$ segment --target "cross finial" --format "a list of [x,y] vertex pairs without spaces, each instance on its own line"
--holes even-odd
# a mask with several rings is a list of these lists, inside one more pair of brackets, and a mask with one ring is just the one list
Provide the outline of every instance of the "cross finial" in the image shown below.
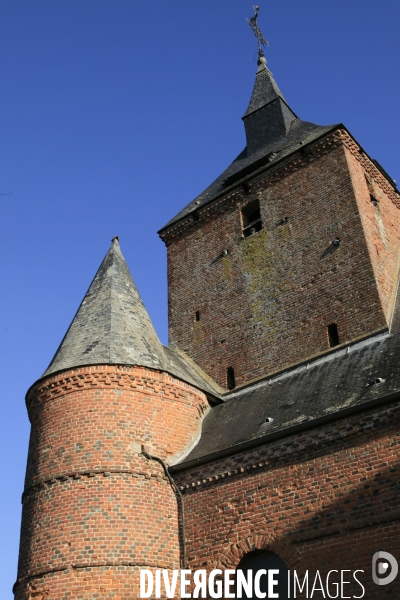
[[250,26],[257,39],[258,43],[258,54],[259,58],[264,57],[263,46],[269,45],[267,40],[264,37],[258,26],[257,19],[259,11],[259,6],[257,5],[253,7],[254,9],[254,15],[250,19],[246,19]]

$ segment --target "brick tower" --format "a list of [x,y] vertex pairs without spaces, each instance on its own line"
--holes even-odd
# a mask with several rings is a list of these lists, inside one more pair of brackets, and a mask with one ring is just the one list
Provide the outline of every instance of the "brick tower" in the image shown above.
[[208,406],[206,395],[198,388],[207,390],[209,384],[178,355],[162,346],[141,300],[119,248],[119,241],[115,238],[51,364],[40,380],[27,393],[27,406],[32,428],[23,501],[23,512],[18,577],[14,589],[16,599],[75,600],[93,598],[128,600],[138,597],[139,567],[178,568],[183,563],[176,492],[161,463],[176,460],[198,437],[201,416]]
[[300,120],[289,107],[266,64],[266,59],[261,55],[249,105],[243,117],[247,146],[224,172],[159,232],[168,249],[169,322],[170,345],[180,348],[221,385],[232,389],[325,353],[334,345],[347,344],[388,328],[392,317],[399,265],[398,252],[400,238],[399,195],[395,184],[376,161],[372,161],[343,125],[321,126]]

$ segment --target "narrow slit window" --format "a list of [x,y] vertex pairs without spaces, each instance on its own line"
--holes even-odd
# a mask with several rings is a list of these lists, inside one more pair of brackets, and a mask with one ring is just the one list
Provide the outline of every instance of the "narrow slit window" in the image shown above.
[[195,313],[195,321],[197,321],[195,322],[200,321],[200,312],[198,309]]
[[262,223],[261,218],[259,200],[254,200],[245,206],[244,206],[242,210],[242,220],[243,232],[244,238],[254,234],[262,229]]
[[232,367],[228,367],[227,370],[227,386],[228,390],[231,390],[235,388],[236,386],[235,381],[235,377],[234,368]]
[[371,203],[375,206],[378,206],[379,203],[376,197],[372,194],[370,194],[370,199]]
[[338,328],[336,323],[335,323],[328,325],[327,330],[328,330],[328,334],[329,346],[332,347],[339,345],[339,339]]

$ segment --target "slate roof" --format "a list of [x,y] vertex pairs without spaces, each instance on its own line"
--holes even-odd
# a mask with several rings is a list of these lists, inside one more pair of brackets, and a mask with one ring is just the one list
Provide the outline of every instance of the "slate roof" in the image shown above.
[[262,442],[263,438],[275,434],[289,432],[293,427],[332,415],[340,411],[361,406],[372,401],[400,394],[400,333],[389,334],[385,332],[322,357],[309,364],[298,367],[259,383],[226,395],[225,402],[212,408],[203,421],[202,434],[198,443],[180,464],[174,466],[176,470],[210,458],[218,452],[239,450],[240,446],[253,442]]
[[110,247],[53,359],[42,377],[70,368],[86,365],[107,364],[144,366],[168,372],[208,393],[218,397],[218,389],[209,378],[177,352],[162,345],[135,285],[120,249],[118,238],[114,238]]
[[[211,185],[184,208],[159,231],[160,236],[169,227],[213,200],[221,194],[228,190],[229,186],[260,166],[274,166],[280,161],[299,149],[336,129],[340,125],[321,126],[298,119],[286,103],[270,71],[265,66],[257,72],[255,84],[249,105],[243,118],[245,122],[247,138],[251,135],[257,135],[257,129],[262,137],[261,141],[257,139],[256,151],[249,150],[251,140],[247,139],[248,145],[216,180]],[[277,129],[283,133],[277,138],[274,134],[277,123],[273,122],[278,118],[286,125]],[[263,113],[259,123],[252,129],[247,121],[255,119],[258,113]],[[276,103],[280,103],[277,111]]]
[[285,100],[281,92],[274,79],[272,74],[266,66],[265,58],[262,58],[263,62],[260,63],[260,58],[259,61],[259,67],[256,75],[256,79],[251,98],[244,117],[257,110],[266,104],[278,97],[280,97]]

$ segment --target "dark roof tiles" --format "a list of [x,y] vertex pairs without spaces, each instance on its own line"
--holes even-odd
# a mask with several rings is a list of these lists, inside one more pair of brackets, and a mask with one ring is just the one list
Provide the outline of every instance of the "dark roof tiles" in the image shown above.
[[271,73],[265,65],[264,66],[260,65],[256,75],[256,79],[251,98],[248,107],[244,116],[246,116],[270,102],[278,97],[284,98]]
[[400,365],[398,359],[400,352],[400,334],[390,335],[386,333],[374,337],[336,352],[277,376],[272,379],[226,395],[224,403],[212,408],[203,421],[202,434],[198,443],[184,460],[182,465],[225,450],[233,449],[239,445],[260,439],[269,434],[285,431],[296,425],[337,413],[344,409],[361,406],[373,400],[400,393]]
[[147,312],[140,297],[121,252],[117,238],[115,238],[91,284],[62,342],[44,375],[67,368],[90,364],[135,364],[160,369],[163,363],[163,349]]
[[200,369],[193,366],[182,355],[162,345],[136,287],[120,249],[118,239],[114,238],[112,243],[52,361],[42,377],[44,377],[59,371],[86,365],[106,364],[143,366],[167,372],[217,397],[219,390],[207,376],[203,375]]
[[250,156],[247,155],[247,149],[244,149],[222,174],[203,192],[198,196],[183,209],[160,230],[160,233],[167,228],[200,208],[224,192],[226,188],[225,181],[235,175],[240,180],[240,172],[243,171],[243,178],[247,173],[247,169],[251,167],[258,168],[257,164],[271,155],[268,166],[273,166],[280,160],[288,156],[302,147],[315,141],[322,136],[337,128],[337,125],[321,126],[298,119],[291,122],[289,131],[285,137],[264,146]]
[[211,185],[184,208],[159,231],[160,236],[169,227],[216,198],[226,190],[233,181],[239,181],[242,172],[244,177],[261,166],[273,166],[279,161],[296,151],[302,146],[313,142],[337,127],[337,125],[327,126],[321,126],[298,119],[286,102],[270,71],[266,68],[265,64],[260,64],[250,102],[243,118],[246,132],[247,146],[229,166]]

